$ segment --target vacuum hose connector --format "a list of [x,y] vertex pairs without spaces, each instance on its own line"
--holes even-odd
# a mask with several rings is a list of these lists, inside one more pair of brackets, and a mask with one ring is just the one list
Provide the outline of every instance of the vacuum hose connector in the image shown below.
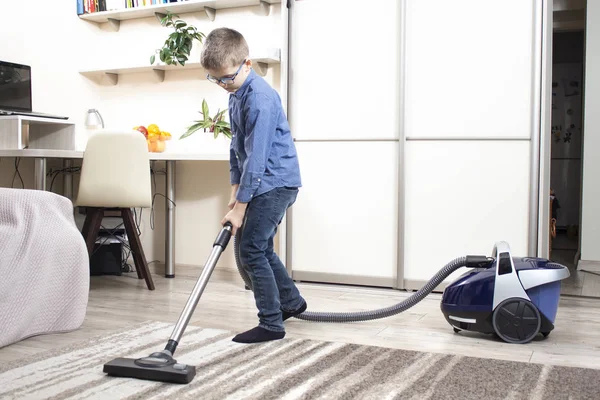
[[[445,266],[438,272],[420,289],[408,298],[397,304],[388,307],[375,310],[358,312],[340,312],[336,313],[328,312],[305,312],[294,317],[303,320],[321,322],[351,322],[364,321],[385,318],[405,311],[421,301],[424,297],[430,293],[452,273],[462,267],[477,268],[486,268],[493,262],[492,258],[484,256],[465,256],[453,260]],[[239,241],[236,234],[234,238],[234,251],[235,259],[238,271],[247,286],[252,290],[252,283],[247,273],[242,264],[239,252]]]

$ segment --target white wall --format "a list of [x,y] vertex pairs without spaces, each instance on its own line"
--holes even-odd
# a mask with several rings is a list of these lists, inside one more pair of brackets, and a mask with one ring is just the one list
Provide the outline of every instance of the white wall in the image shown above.
[[583,150],[583,181],[582,204],[581,239],[581,261],[600,261],[600,160],[598,153],[600,146],[600,114],[597,109],[600,105],[600,3],[596,1],[587,1],[585,80]]
[[[112,86],[89,79],[79,74],[79,70],[140,64],[148,66],[150,56],[160,47],[171,30],[161,26],[155,17],[121,22],[119,32],[110,32],[105,25],[97,25],[77,18],[75,1],[56,1],[34,0],[26,2],[0,2],[0,14],[4,17],[0,29],[0,59],[32,65],[34,82],[33,99],[34,108],[40,111],[67,115],[76,122],[80,147],[84,145],[88,134],[83,124],[87,108],[97,108],[104,118],[107,128],[131,128],[137,125],[158,124],[161,129],[171,132],[174,138],[167,146],[195,147],[207,151],[228,151],[229,141],[223,138],[213,139],[210,133],[198,134],[178,143],[177,139],[198,116],[202,101],[205,97],[213,113],[228,106],[228,93],[204,79],[205,71],[197,70],[167,72],[163,83],[155,82],[151,73],[121,75],[117,86]],[[210,162],[177,162],[176,185],[176,262],[181,264],[204,265],[220,227],[219,222],[225,213],[230,191],[228,162],[224,161]],[[226,26],[239,30],[246,38],[251,48],[282,46],[280,5],[272,5],[270,16],[262,16],[258,6],[218,11],[215,21],[210,21],[204,12],[185,14],[179,16],[206,34],[216,27]],[[164,198],[157,195],[154,209],[155,229],[150,228],[150,210],[143,210],[142,241],[148,260],[164,261]],[[0,161],[0,185],[10,187],[14,170],[13,158]],[[219,262],[219,268],[234,268],[233,246],[229,246]],[[28,187],[32,187],[32,162],[22,160],[20,169]],[[279,90],[279,68],[277,64],[269,69],[266,80]],[[158,192],[164,195],[164,173],[156,178]],[[195,46],[191,57],[199,59],[199,47]],[[164,163],[156,163],[157,170],[164,170]],[[55,192],[62,188],[55,183]]]
[[[78,73],[80,60],[89,55],[93,51],[85,44],[94,42],[96,28],[92,25],[80,21],[76,14],[75,2],[69,1],[51,2],[40,0],[25,2],[0,2],[0,14],[3,20],[0,26],[0,59],[32,66],[32,101],[34,110],[68,116],[77,124],[77,128],[81,131],[87,108],[96,103],[98,94],[94,89],[94,85]],[[15,173],[15,158],[1,158],[0,163],[0,186],[9,188],[12,184]],[[21,159],[19,163],[19,171],[27,188],[33,188],[33,159]],[[61,163],[49,161],[48,168],[60,168]],[[62,190],[60,178],[57,178],[53,190]],[[14,187],[22,187],[18,177],[14,182]]]

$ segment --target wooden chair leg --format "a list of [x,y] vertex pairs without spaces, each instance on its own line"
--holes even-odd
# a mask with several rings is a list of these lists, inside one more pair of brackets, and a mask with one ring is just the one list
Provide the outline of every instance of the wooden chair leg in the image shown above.
[[86,218],[82,230],[82,234],[86,243],[87,249],[90,258],[94,250],[94,246],[98,236],[104,214],[103,208],[93,207],[88,207],[86,210]]
[[121,213],[132,252],[135,265],[137,269],[145,280],[149,290],[154,290],[155,288],[147,263],[141,242],[136,229],[132,212],[130,208],[121,208]]

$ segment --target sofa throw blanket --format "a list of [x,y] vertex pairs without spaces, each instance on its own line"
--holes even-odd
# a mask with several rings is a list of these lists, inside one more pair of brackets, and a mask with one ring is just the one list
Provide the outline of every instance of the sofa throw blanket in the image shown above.
[[0,188],[0,348],[35,335],[72,331],[79,328],[83,322],[87,307],[89,288],[89,259],[84,240],[75,223],[72,203],[68,198],[46,191]]

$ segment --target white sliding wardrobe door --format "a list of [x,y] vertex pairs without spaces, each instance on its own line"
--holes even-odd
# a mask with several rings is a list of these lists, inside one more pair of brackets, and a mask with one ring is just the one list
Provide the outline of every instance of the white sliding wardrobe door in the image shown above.
[[393,286],[397,268],[397,228],[398,224],[397,185],[398,144],[391,142],[351,142],[297,143],[301,167],[303,184],[297,200],[292,209],[292,268],[295,278],[343,283],[347,282]]
[[541,65],[541,0],[406,0],[405,106],[404,133],[405,138],[404,283],[408,289],[420,287],[451,259],[469,254],[490,255],[496,241],[507,241],[516,257],[528,255],[531,200],[535,181],[531,180],[535,149],[539,140]]
[[534,48],[534,9],[539,0],[406,0],[406,67],[405,134],[407,138],[444,138],[459,137],[479,139],[492,137],[513,138],[529,138],[531,134],[533,111],[532,97],[540,94],[534,92],[534,69],[539,68],[534,53],[542,50]]
[[[508,241],[514,255],[525,255],[527,250],[527,222],[529,202],[529,161],[530,145],[528,141],[492,141],[476,142],[410,141],[406,143],[405,262],[404,279],[410,281],[428,280],[446,264],[455,258],[470,254],[491,255],[494,243],[500,240]],[[446,280],[455,278],[455,274]]]
[[288,114],[291,130],[298,148],[303,187],[288,220],[287,253],[293,277],[298,280],[388,286],[396,286],[398,265],[398,191],[401,73],[399,56],[401,47],[400,3],[394,0],[304,0],[290,2],[290,59]]
[[300,140],[377,139],[398,138],[399,121],[398,102],[400,77],[399,56],[400,42],[399,3],[395,0],[308,0],[293,2],[290,47],[290,95],[289,112],[294,137]]

